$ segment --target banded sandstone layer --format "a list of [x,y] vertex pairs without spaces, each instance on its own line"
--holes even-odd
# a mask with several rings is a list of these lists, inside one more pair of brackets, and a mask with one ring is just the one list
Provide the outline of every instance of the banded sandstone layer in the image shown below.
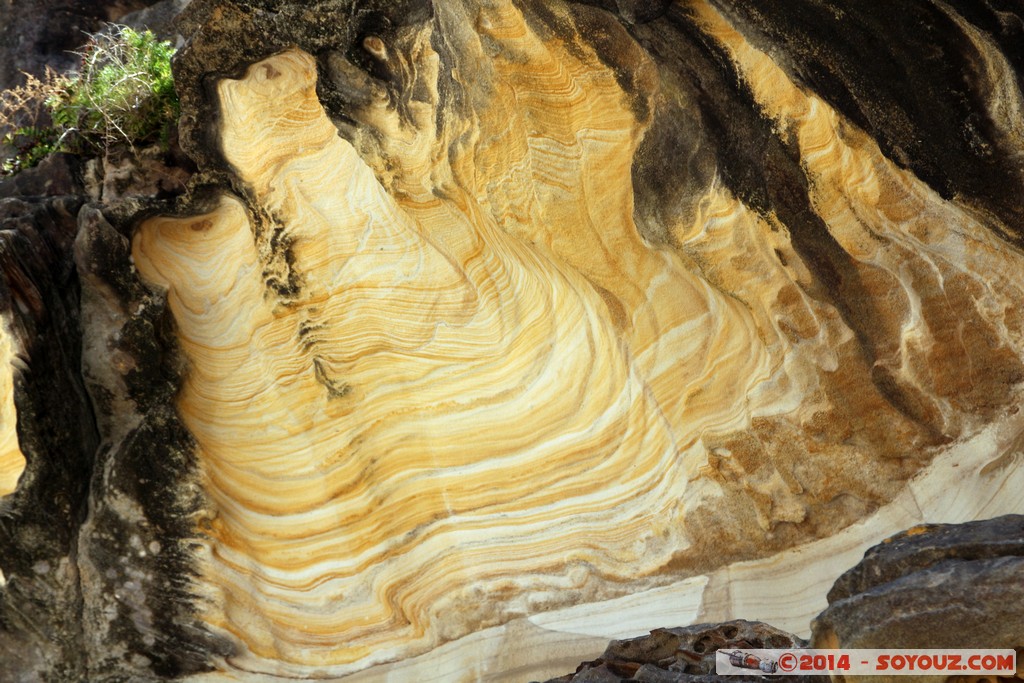
[[[800,633],[824,603],[825,588],[868,543],[918,521],[959,521],[1021,510],[1017,398],[1022,375],[1022,158],[1020,8],[916,1],[893,7],[795,2],[784,11],[759,2],[608,3],[508,2],[299,3],[195,0],[180,21],[187,43],[175,62],[184,149],[199,166],[189,192],[176,201],[89,205],[79,211],[76,256],[82,287],[82,363],[99,433],[86,518],[67,521],[77,539],[66,570],[79,576],[87,672],[94,678],[122,670],[163,675],[215,668],[222,677],[415,677],[541,677],[582,659],[578,650],[670,622],[759,617]],[[1,474],[46,457],[45,447],[7,447]],[[594,617],[615,608],[612,624]]]

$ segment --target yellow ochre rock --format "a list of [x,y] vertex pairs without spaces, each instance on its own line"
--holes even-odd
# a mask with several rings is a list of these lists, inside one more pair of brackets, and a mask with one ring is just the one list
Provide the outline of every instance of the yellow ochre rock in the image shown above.
[[[177,404],[196,445],[209,508],[197,587],[206,624],[238,646],[226,666],[237,671],[286,676],[336,676],[419,655],[454,639],[549,610],[627,596],[834,534],[890,502],[914,474],[956,440],[974,435],[995,415],[1021,374],[1023,257],[994,234],[991,217],[937,192],[885,156],[872,138],[788,74],[705,1],[679,3],[736,70],[763,115],[797,155],[819,240],[834,255],[828,280],[797,245],[796,226],[744,203],[714,171],[658,241],[637,226],[633,166],[659,106],[672,93],[659,64],[619,27],[603,29],[630,67],[631,88],[592,44],[543,30],[513,2],[484,2],[450,33],[466,70],[450,70],[434,50],[446,15],[412,33],[397,47],[372,36],[362,44],[377,61],[400,60],[410,97],[397,107],[387,90],[373,87],[344,123],[332,119],[317,97],[317,59],[298,48],[285,49],[216,84],[219,147],[238,187],[195,215],[150,217],[131,244],[134,262],[145,282],[165,289],[188,370]],[[444,102],[448,78],[469,92],[454,109]],[[320,57],[336,73],[350,73],[344,56]],[[553,21],[573,22],[565,8],[552,2]]]

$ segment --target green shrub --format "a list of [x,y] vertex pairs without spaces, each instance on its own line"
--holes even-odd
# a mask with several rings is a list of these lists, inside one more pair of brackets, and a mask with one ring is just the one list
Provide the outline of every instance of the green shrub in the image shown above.
[[54,150],[93,155],[121,142],[130,145],[166,140],[171,126],[178,119],[179,110],[170,67],[174,50],[168,42],[160,41],[150,31],[138,32],[126,26],[111,25],[107,31],[95,34],[78,54],[81,59],[78,75],[63,76],[48,72],[45,81],[29,77],[26,85],[0,95],[0,131],[3,145],[14,151],[14,155],[4,160],[1,172],[9,174],[33,165]]
[[165,133],[168,126],[178,116],[178,104],[170,68],[170,60],[174,51],[169,43],[160,41],[149,31],[139,33],[128,27],[114,27],[110,32],[96,34],[81,52],[81,70],[77,78],[71,80],[65,92],[48,100],[54,125],[65,130],[74,129],[86,142],[100,147],[117,142],[137,143],[152,140]]

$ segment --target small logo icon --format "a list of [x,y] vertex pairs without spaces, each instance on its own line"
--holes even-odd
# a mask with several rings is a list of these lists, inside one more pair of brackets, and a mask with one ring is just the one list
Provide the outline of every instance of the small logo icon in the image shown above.
[[770,674],[776,673],[777,669],[777,662],[771,658],[764,658],[738,650],[728,652],[723,652],[729,659],[731,665],[741,668],[756,670]]

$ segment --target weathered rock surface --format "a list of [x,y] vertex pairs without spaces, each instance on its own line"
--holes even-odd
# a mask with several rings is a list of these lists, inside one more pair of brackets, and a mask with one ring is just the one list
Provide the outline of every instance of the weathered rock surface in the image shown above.
[[813,623],[813,643],[815,647],[872,648],[1014,648],[1024,651],[1024,515],[1013,515],[959,525],[934,525],[914,527],[868,550],[862,562],[841,576],[828,594],[829,606]]
[[[650,636],[612,642],[599,659],[581,664],[577,672],[547,682],[581,683],[631,680],[660,681],[735,680],[734,676],[714,678],[714,651],[723,648],[913,649],[926,648],[969,649],[1016,648],[1019,660],[1024,653],[1024,581],[1024,515],[1009,515],[987,520],[954,525],[920,525],[904,531],[869,549],[861,562],[838,578],[828,595],[829,607],[814,620],[812,639],[808,642],[761,623],[739,621],[651,631]],[[904,676],[887,678],[844,676],[849,680],[909,680]],[[943,680],[936,676],[918,676],[919,680]]]
[[[736,620],[719,624],[703,624],[680,628],[665,628],[652,631],[649,636],[622,641],[613,641],[598,660],[581,664],[576,673],[550,680],[546,683],[619,683],[623,681],[643,681],[647,683],[709,683],[723,681],[764,681],[764,677],[759,675],[741,676],[716,676],[716,652],[721,649],[745,648],[761,649],[800,648],[808,646],[806,641],[764,623]],[[808,683],[824,683],[828,677],[807,676],[803,677],[779,676],[770,680],[802,680]]]
[[47,197],[81,195],[83,191],[81,161],[74,155],[59,153],[48,156],[35,167],[21,172],[0,182],[0,198],[35,197]]
[[4,496],[0,501],[0,566],[5,584],[0,592],[0,658],[9,680],[32,680],[35,672],[72,678],[83,649],[78,622],[81,606],[75,550],[78,529],[85,513],[91,460],[99,439],[81,376],[81,319],[78,302],[78,287],[70,252],[76,230],[76,214],[83,201],[75,196],[43,199],[0,199],[0,301],[5,313],[3,340],[5,360],[2,383],[14,391],[5,395],[2,413]]
[[[181,145],[192,161],[103,159],[69,174],[92,198],[6,199],[2,240],[5,373],[0,373],[0,471],[2,516],[0,646],[18,680],[153,680],[196,673],[196,680],[530,680],[569,670],[613,638],[640,636],[659,624],[761,618],[803,635],[833,579],[875,541],[921,521],[964,521],[1023,511],[1019,397],[1024,371],[1022,208],[1024,189],[1019,7],[910,1],[893,10],[848,3],[673,2],[320,2],[193,0],[177,26],[187,42],[173,64],[182,105]],[[978,576],[995,613],[1009,618],[1016,556],[945,558],[904,575],[900,559],[875,579],[846,579],[832,607],[881,600],[906,582],[920,601],[947,604],[955,577]]]
[[86,34],[100,31],[107,22],[116,21],[126,14],[157,3],[147,0],[4,0],[0,5],[0,64],[0,89],[12,88],[22,82],[22,71],[41,76],[47,66],[63,71],[77,66],[78,57],[71,53],[82,46]]
[[[980,195],[952,200],[887,156],[867,133],[756,47],[730,13],[697,1],[624,22],[582,5],[485,3],[366,5],[349,22],[308,21],[300,3],[193,3],[183,24],[190,41],[177,64],[184,99],[183,144],[204,169],[233,179],[214,206],[143,223],[132,250],[143,279],[164,288],[191,371],[177,404],[197,446],[215,514],[199,568],[209,592],[205,620],[240,646],[226,667],[289,675],[342,675],[543,609],[609,599],[733,560],[756,557],[836,531],[884,503],[945,444],[969,436],[1010,402],[1021,375],[1020,254],[1007,240],[1017,215]],[[993,78],[1013,71],[999,51],[963,26],[963,41],[990,62]],[[1019,154],[1016,122],[993,120],[992,149]],[[349,7],[338,2],[320,7],[320,18]]]

